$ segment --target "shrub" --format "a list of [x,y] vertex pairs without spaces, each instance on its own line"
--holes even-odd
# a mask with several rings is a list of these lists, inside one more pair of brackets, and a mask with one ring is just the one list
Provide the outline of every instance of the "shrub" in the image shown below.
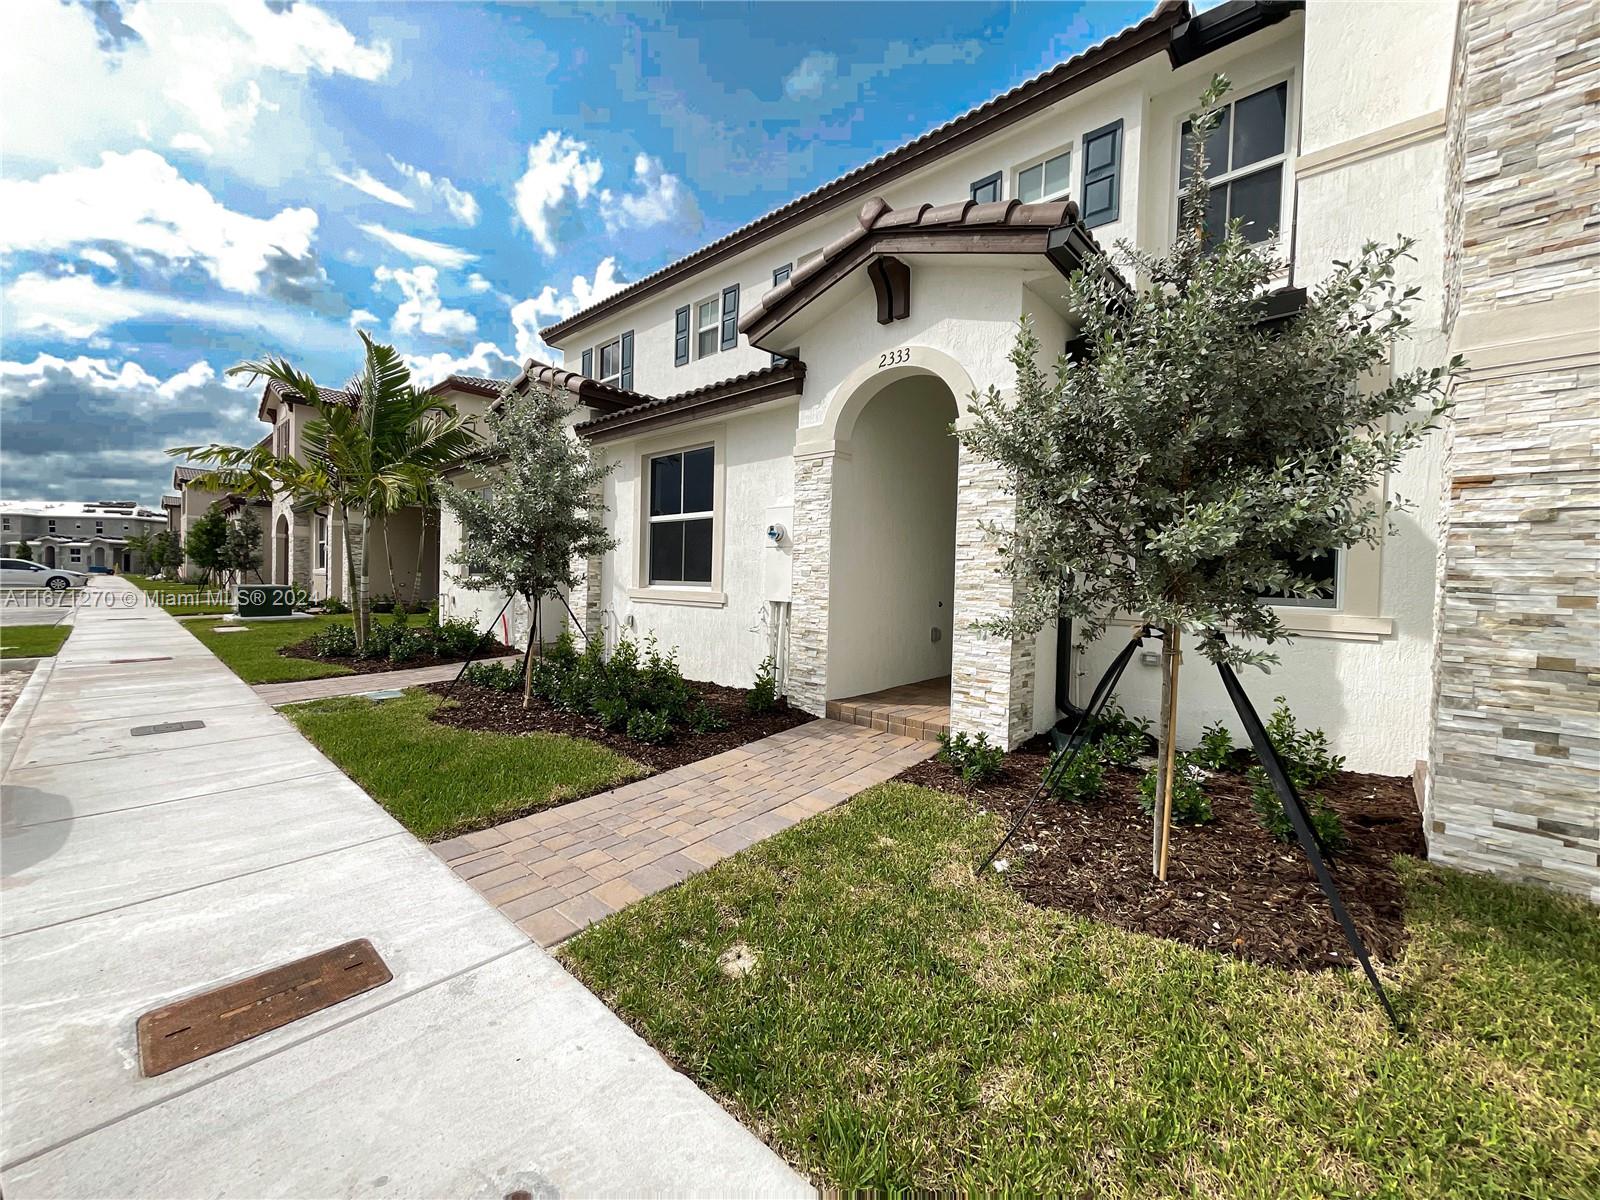
[[1204,728],[1199,745],[1190,752],[1194,760],[1209,770],[1222,771],[1229,769],[1234,748],[1231,735],[1220,720]]
[[[1338,814],[1315,789],[1337,775],[1343,768],[1345,758],[1331,753],[1326,736],[1320,729],[1300,730],[1283,696],[1278,696],[1266,728],[1275,750],[1304,806],[1317,837],[1328,854],[1336,855],[1348,846],[1348,840]],[[1293,826],[1259,762],[1248,770],[1251,787],[1251,802],[1267,831],[1281,842],[1294,842],[1295,836]]]
[[1085,746],[1077,753],[1055,781],[1051,789],[1053,795],[1078,803],[1088,803],[1099,796],[1104,783],[1104,765],[1097,745],[1090,744]]
[[715,709],[701,700],[689,713],[689,725],[695,732],[705,734],[719,732],[727,729],[730,723]]
[[396,609],[395,598],[389,594],[379,594],[369,598],[369,610],[374,613],[393,613]]
[[662,654],[653,636],[647,642],[642,664],[637,673],[635,691],[635,703],[642,707],[661,713],[674,720],[686,719],[695,694],[683,677],[676,661],[675,651]]
[[[1187,753],[1175,755],[1172,806],[1172,819],[1174,823],[1187,824],[1205,823],[1214,819],[1212,808],[1203,787],[1207,772]],[[1159,769],[1152,766],[1141,779],[1138,790],[1140,808],[1148,816],[1154,816],[1157,810]]]
[[612,695],[604,695],[595,698],[591,703],[591,712],[604,728],[615,731],[631,727],[631,719],[634,713],[626,699]]
[[339,615],[351,612],[350,606],[341,599],[334,597],[329,597],[320,602],[320,606],[325,614],[332,615]]
[[1004,751],[998,746],[990,743],[985,733],[979,733],[974,737],[964,733],[954,734],[944,733],[939,736],[941,747],[938,757],[958,770],[964,782],[969,785],[985,783],[997,777],[1003,767]]
[[771,710],[776,706],[777,696],[777,672],[775,656],[769,655],[758,665],[754,684],[746,698],[746,706],[751,713],[763,713]]
[[672,735],[671,723],[665,714],[643,710],[637,710],[628,719],[626,729],[628,736],[649,744],[663,744],[670,740]]
[[1107,701],[1100,714],[1091,724],[1088,733],[1096,742],[1112,736],[1138,740],[1142,748],[1148,742],[1150,722],[1147,718],[1135,719],[1127,715],[1114,698]]
[[467,667],[462,677],[463,681],[469,684],[507,693],[518,691],[521,682],[515,669],[505,664],[497,663],[473,663]]
[[352,625],[336,624],[315,633],[308,639],[312,653],[318,658],[352,657],[356,655],[357,649],[355,631]]
[[424,628],[436,629],[440,656],[464,657],[474,652],[479,643],[479,632],[471,622],[457,618],[451,618],[443,621],[433,620]]
[[1093,745],[1104,765],[1120,767],[1133,767],[1139,758],[1146,750],[1146,740],[1144,735],[1136,733],[1114,733],[1100,737]]

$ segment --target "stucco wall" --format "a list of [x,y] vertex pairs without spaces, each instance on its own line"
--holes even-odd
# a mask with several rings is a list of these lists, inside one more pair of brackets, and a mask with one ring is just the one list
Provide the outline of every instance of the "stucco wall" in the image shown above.
[[848,696],[949,674],[951,660],[956,504],[956,444],[948,429],[958,413],[954,399],[942,382],[924,376],[893,383],[869,402],[854,427],[848,460],[836,462],[832,514],[832,581],[830,605],[829,695]]

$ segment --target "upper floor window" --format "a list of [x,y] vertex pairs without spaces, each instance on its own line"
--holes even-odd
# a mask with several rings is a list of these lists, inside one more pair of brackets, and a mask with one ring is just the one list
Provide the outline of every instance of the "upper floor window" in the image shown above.
[[990,203],[999,201],[1001,197],[1002,173],[997,172],[973,182],[970,186],[970,193],[972,201],[976,203]]
[[98,535],[104,533],[104,522],[100,520],[96,520],[95,525],[95,531]]
[[619,337],[600,347],[598,351],[599,367],[598,378],[600,382],[620,387],[621,367],[621,341]]
[[695,310],[696,314],[695,327],[696,331],[695,356],[701,358],[714,354],[718,350],[720,335],[720,299],[715,297],[697,303]]
[[57,532],[57,524],[55,519],[48,519],[48,532],[53,534]]
[[704,447],[654,456],[649,460],[648,577],[650,584],[711,584],[713,579],[713,534],[715,483],[713,446]]
[[7,531],[12,530],[11,517],[7,516],[0,519],[3,523],[0,527]]
[[[772,284],[775,289],[790,278],[792,273],[793,263],[787,263],[774,269],[772,275]],[[780,353],[773,352],[771,356],[771,364],[776,365],[787,361],[787,356]]]
[[[1280,83],[1225,105],[1218,124],[1206,141],[1206,178],[1211,184],[1204,233],[1208,241],[1222,238],[1231,220],[1243,221],[1242,235],[1247,242],[1258,243],[1275,239],[1282,225],[1284,170],[1287,148],[1287,83]],[[1182,154],[1179,175],[1181,221],[1181,195],[1192,177],[1192,136],[1189,122],[1182,126]]]
[[1068,196],[1070,184],[1070,151],[1065,151],[1022,168],[1017,175],[1017,198],[1024,203],[1029,203],[1064,199]]

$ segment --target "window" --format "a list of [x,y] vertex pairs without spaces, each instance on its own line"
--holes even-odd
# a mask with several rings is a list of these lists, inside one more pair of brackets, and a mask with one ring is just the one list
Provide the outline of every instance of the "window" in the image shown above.
[[77,563],[82,562],[82,549],[78,547],[71,547],[69,551],[70,562]]
[[1083,136],[1083,179],[1080,206],[1085,226],[1092,228],[1118,220],[1120,213],[1120,168],[1123,122],[1119,120]]
[[96,520],[95,525],[95,530],[96,534],[103,534],[104,530],[104,522],[100,520]]
[[616,339],[598,348],[599,370],[598,378],[600,382],[620,387],[621,365],[621,346],[620,339]]
[[721,337],[720,347],[723,351],[736,349],[738,341],[739,285],[735,284],[724,288],[722,292]]
[[329,519],[326,515],[319,514],[317,518],[316,531],[316,543],[315,552],[317,569],[326,569],[328,562],[328,541]]
[[1281,558],[1293,571],[1314,581],[1318,588],[1314,595],[1292,596],[1284,592],[1263,591],[1262,596],[1276,606],[1337,609],[1340,605],[1339,582],[1342,554],[1335,550],[1323,550],[1305,554],[1286,554]]
[[[772,276],[772,284],[774,289],[788,280],[792,272],[792,262],[774,269]],[[772,365],[776,365],[787,361],[787,356],[779,353],[772,353],[771,358]]]
[[651,584],[711,584],[713,575],[714,448],[706,447],[654,456],[649,461],[649,544],[648,579]]
[[0,518],[3,523],[0,527],[3,527],[3,530],[8,531],[12,529],[11,518],[7,516]]
[[972,183],[970,187],[971,199],[976,203],[991,203],[1001,200],[1001,189],[1002,173],[997,172]]
[[696,343],[695,358],[703,358],[715,353],[718,349],[720,337],[720,302],[716,296],[696,304]]
[[1066,151],[1020,169],[1017,178],[1017,198],[1024,203],[1029,203],[1064,199],[1068,196],[1070,184],[1070,151]]
[[57,533],[57,524],[55,519],[48,519],[48,532],[52,534]]
[[[1280,83],[1224,106],[1218,125],[1206,141],[1207,165],[1206,176],[1211,185],[1204,234],[1208,242],[1223,237],[1231,220],[1244,221],[1243,236],[1247,242],[1258,243],[1275,239],[1281,226],[1284,173],[1287,138],[1287,83]],[[1188,121],[1182,126],[1182,154],[1179,173],[1179,221],[1182,195],[1192,176],[1190,160],[1192,137]]]
[[594,354],[593,349],[584,349],[581,354],[580,367],[580,374],[586,378],[593,378]]

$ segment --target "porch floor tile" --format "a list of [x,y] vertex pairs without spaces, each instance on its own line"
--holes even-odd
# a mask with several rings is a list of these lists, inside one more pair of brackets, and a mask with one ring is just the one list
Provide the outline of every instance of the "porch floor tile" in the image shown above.
[[724,858],[897,774],[936,751],[931,742],[832,720],[817,720],[681,768],[432,847],[456,872],[543,946],[553,945],[621,907],[675,884]]
[[951,686],[950,676],[945,676],[893,687],[862,695],[828,701],[825,712],[829,719],[919,740],[934,741],[949,730]]

